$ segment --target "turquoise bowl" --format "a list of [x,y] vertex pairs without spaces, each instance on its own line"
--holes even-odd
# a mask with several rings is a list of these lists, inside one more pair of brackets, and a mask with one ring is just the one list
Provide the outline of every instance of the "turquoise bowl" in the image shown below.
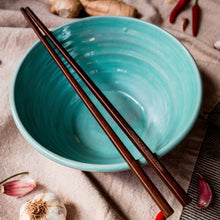
[[[159,27],[137,19],[113,16],[101,16],[80,19],[61,26],[53,30],[54,34],[61,43],[118,110],[148,146],[160,157],[172,150],[187,134],[197,118],[201,103],[202,91],[201,79],[196,63],[186,48],[173,36]],[[73,168],[90,171],[116,171],[128,169],[128,165],[123,159],[87,109],[41,43],[37,41],[27,52],[17,68],[12,84],[10,100],[13,117],[18,128],[26,140],[39,152],[49,158],[59,163]],[[140,163],[145,164],[146,162],[137,150],[95,98],[72,69],[71,72],[130,151]]]

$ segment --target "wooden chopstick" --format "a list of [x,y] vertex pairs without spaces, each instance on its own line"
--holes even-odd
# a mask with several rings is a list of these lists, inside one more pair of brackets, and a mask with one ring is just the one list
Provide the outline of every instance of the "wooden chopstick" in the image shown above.
[[57,40],[53,35],[34,13],[31,9],[27,7],[27,10],[29,14],[45,34],[69,63],[71,66],[100,102],[105,108],[136,147],[149,164],[160,177],[163,181],[169,188],[174,195],[183,206],[187,205],[191,200],[189,197],[181,187],[170,174],[167,170],[151,151],[143,141],[131,127],[122,116],[101,91],[93,82],[66,50]]
[[[157,159],[156,159],[151,151],[133,130],[120,114],[103,94],[97,87],[90,79],[87,75],[69,54],[56,39],[52,34],[33,12],[30,8],[23,9],[22,7],[21,11],[45,46],[60,68],[69,81],[101,126],[126,161],[150,194],[149,189],[149,185],[156,192],[152,193],[155,195],[155,193],[161,197],[160,193],[159,193],[150,180],[144,173],[140,166],[136,162],[135,160],[105,120],[95,107],[83,90],[80,87],[76,81],[51,47],[41,32],[35,24],[31,19],[32,18],[41,29],[66,59],[82,79],[89,88],[103,105],[113,118],[142,154],[144,157],[168,186],[173,193],[181,203],[183,205],[190,203],[190,199],[187,195],[183,190],[168,172]],[[158,203],[160,203],[155,197],[151,195],[159,206],[166,216],[170,215],[172,212],[172,210],[167,203],[165,206],[167,211],[164,211]],[[159,198],[164,204],[164,199]],[[146,182],[148,186],[146,186]]]
[[78,83],[74,78],[65,65],[50,45],[45,36],[41,32],[36,25],[29,14],[28,10],[21,8],[21,11],[26,19],[30,25],[45,47],[66,77],[75,90],[87,107],[91,113],[105,132],[117,149],[124,159],[128,164],[133,172],[137,177],[143,185],[152,198],[166,217],[170,216],[173,212],[173,210],[161,194],[157,189],[138,163],[135,159],[127,149],[113,130],[98,110]]

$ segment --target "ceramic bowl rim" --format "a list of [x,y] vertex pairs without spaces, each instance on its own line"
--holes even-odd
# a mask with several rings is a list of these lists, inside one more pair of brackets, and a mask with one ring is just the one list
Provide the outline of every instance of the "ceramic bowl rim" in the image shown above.
[[[48,158],[63,165],[73,168],[83,170],[90,171],[94,171],[105,172],[126,170],[130,168],[129,167],[126,162],[124,162],[113,164],[101,164],[85,163],[71,160],[54,153],[50,151],[42,145],[35,140],[29,133],[23,125],[20,119],[16,108],[15,101],[15,90],[16,80],[20,70],[25,60],[33,49],[41,42],[38,39],[26,52],[23,56],[16,69],[13,77],[11,86],[10,95],[10,104],[13,118],[18,129],[28,143],[32,146],[39,152]],[[94,16],[92,17],[88,17],[75,20],[69,22],[59,26],[51,31],[54,32],[65,27],[79,22],[83,22],[87,20],[100,19],[124,19],[142,23],[158,30],[163,34],[165,34],[168,38],[172,39],[174,43],[181,47],[185,52],[185,54],[189,59],[193,68],[197,79],[198,85],[198,95],[195,108],[190,120],[189,120],[187,124],[180,134],[167,144],[160,150],[156,154],[161,157],[170,151],[179,144],[188,133],[190,131],[196,120],[200,110],[202,99],[202,83],[200,73],[197,65],[195,60],[187,48],[178,40],[170,33],[162,28],[148,22],[135,18],[119,16]],[[141,164],[146,164],[145,158],[140,158],[139,160]]]

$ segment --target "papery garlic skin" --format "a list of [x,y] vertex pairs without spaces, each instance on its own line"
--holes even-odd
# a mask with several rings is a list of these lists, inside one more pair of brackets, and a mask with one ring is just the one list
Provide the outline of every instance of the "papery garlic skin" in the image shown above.
[[[41,220],[65,220],[66,218],[67,212],[64,204],[62,200],[52,193],[43,193],[36,195],[33,199],[28,201],[21,207],[20,214],[20,220]],[[38,205],[36,209],[35,210],[39,210],[39,205],[41,205],[42,203],[42,207],[45,207],[45,210],[42,211],[40,216],[35,212],[33,207],[36,205]],[[41,214],[44,213],[43,215]]]

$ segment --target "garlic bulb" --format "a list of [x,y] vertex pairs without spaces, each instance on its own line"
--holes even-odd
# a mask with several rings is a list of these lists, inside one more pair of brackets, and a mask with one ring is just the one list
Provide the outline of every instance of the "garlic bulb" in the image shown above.
[[43,193],[36,195],[33,199],[28,201],[21,207],[20,214],[20,220],[65,220],[66,218],[66,214],[67,214],[65,206],[61,199],[56,196],[55,194],[51,193]]

